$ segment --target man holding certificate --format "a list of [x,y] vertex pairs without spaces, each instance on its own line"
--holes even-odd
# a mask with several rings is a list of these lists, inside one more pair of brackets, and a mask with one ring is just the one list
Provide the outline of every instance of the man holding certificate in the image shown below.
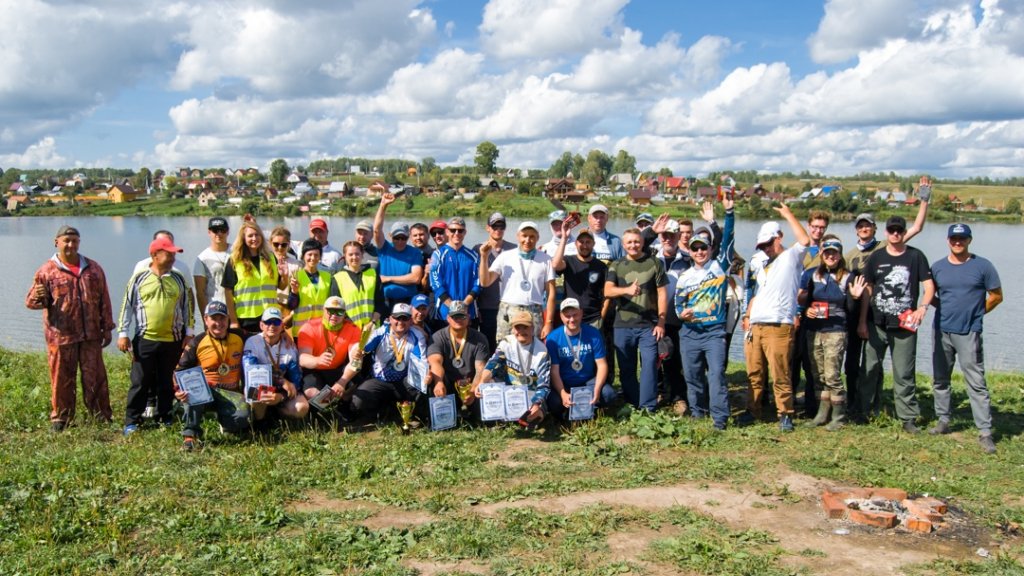
[[268,307],[263,312],[260,323],[261,333],[252,336],[246,340],[243,354],[251,356],[256,363],[271,366],[274,391],[272,398],[254,404],[252,409],[256,420],[261,420],[269,406],[276,406],[281,415],[293,419],[302,420],[310,410],[307,400],[300,392],[302,374],[298,362],[298,352],[294,342],[283,326],[283,319],[280,309],[276,307]]
[[[202,376],[209,388],[211,398],[205,403],[199,404],[197,399],[193,399],[181,375],[176,375],[175,397],[185,405],[183,440],[182,449],[191,452],[203,435],[202,420],[207,408],[211,407],[215,410],[219,422],[226,431],[236,434],[250,428],[250,412],[242,394],[242,354],[244,345],[241,330],[229,330],[228,310],[225,303],[214,300],[209,303],[204,312],[205,332],[197,336],[187,345],[178,362],[176,371],[184,371],[197,367],[202,368]],[[201,390],[192,393],[198,395]]]
[[[550,390],[551,361],[546,348],[534,335],[534,317],[529,311],[521,310],[512,314],[510,321],[514,333],[501,340],[475,385],[474,392],[477,398],[484,398],[484,405],[488,404],[484,388],[495,382],[509,384],[518,389],[526,388],[531,393],[528,402],[518,410],[519,414],[510,414],[522,422],[537,425],[545,416],[545,406]],[[510,412],[508,404],[513,395],[506,394],[505,404],[506,416]],[[482,413],[482,419],[487,420],[486,415]]]
[[560,304],[560,313],[563,325],[553,331],[546,340],[547,351],[551,361],[551,385],[555,392],[548,397],[547,408],[555,417],[562,414],[573,406],[573,389],[589,387],[592,391],[587,401],[589,406],[607,406],[616,399],[617,395],[613,387],[607,384],[608,368],[603,337],[599,330],[588,324],[583,323],[583,315],[579,302],[574,298],[567,298]]

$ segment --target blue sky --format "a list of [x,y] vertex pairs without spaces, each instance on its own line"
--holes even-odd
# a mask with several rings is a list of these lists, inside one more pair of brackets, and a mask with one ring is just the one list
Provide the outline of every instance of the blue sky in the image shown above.
[[[0,168],[95,166],[174,168],[178,166],[266,166],[277,156],[299,165],[324,156],[433,157],[443,164],[470,163],[477,143],[488,139],[499,145],[501,166],[545,169],[563,152],[629,150],[641,169],[672,168],[676,173],[698,175],[720,169],[811,170],[837,175],[868,171],[926,172],[938,176],[1019,176],[1024,155],[1024,3],[1008,0],[796,0],[778,3],[749,1],[497,0],[471,2],[443,0],[320,0],[297,4],[281,0],[203,1],[107,0],[69,4],[56,0],[0,0],[0,9],[13,24],[0,39]],[[61,30],[43,43],[37,32],[42,29]]]

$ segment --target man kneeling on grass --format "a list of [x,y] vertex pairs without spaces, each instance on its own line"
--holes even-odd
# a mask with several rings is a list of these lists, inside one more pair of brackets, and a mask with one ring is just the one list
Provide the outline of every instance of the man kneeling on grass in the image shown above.
[[302,375],[298,362],[298,353],[294,341],[284,328],[282,312],[276,307],[269,307],[263,311],[260,324],[261,332],[246,339],[243,355],[252,355],[257,364],[270,365],[273,373],[274,395],[264,402],[253,404],[253,410],[256,420],[261,420],[268,407],[274,407],[284,417],[299,420],[304,419],[309,410],[308,401],[301,392]]
[[188,451],[194,450],[203,435],[202,422],[206,409],[212,407],[216,412],[219,423],[227,432],[238,433],[250,429],[250,410],[242,395],[243,377],[242,367],[243,337],[240,329],[229,329],[228,311],[225,302],[211,301],[204,312],[205,332],[192,339],[179,360],[176,370],[183,370],[201,366],[207,383],[210,387],[213,398],[213,403],[195,406],[188,403],[188,394],[175,386],[175,397],[185,405],[185,420],[182,449]]

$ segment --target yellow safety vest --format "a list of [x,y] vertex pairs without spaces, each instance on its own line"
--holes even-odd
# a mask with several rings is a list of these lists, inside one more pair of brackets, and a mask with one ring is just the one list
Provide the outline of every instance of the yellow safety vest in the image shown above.
[[374,295],[378,279],[376,271],[370,267],[366,267],[361,274],[362,278],[362,289],[358,289],[347,270],[342,270],[336,273],[334,277],[345,305],[346,313],[349,319],[360,328],[366,325],[371,321],[374,310]]
[[271,254],[271,261],[261,261],[259,273],[249,273],[244,265],[239,262],[232,263],[237,279],[233,294],[237,317],[246,319],[260,318],[265,308],[272,306],[279,307],[277,299],[278,270],[275,257]]
[[308,273],[300,269],[297,273],[299,287],[298,296],[298,306],[293,312],[292,320],[293,324],[292,332],[296,338],[302,326],[311,319],[321,317],[324,303],[329,296],[331,277],[327,271],[316,271],[319,281],[315,284],[309,280]]

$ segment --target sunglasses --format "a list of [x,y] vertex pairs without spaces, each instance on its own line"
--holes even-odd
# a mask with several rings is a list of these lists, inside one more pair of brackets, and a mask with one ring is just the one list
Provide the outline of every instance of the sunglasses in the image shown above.
[[396,321],[403,322],[410,321],[412,317],[405,315],[392,315],[391,318]]
[[887,228],[887,233],[892,234],[897,234],[902,235],[906,233],[906,230],[903,228]]
[[443,236],[447,233],[443,230],[433,230],[435,231],[431,231],[431,235],[436,237],[437,236]]
[[700,245],[693,246],[689,249],[693,252],[704,252],[709,250],[708,246],[702,244]]
[[456,321],[463,321],[468,319],[468,315],[462,314],[456,314],[452,315],[449,315],[449,318]]
[[282,321],[277,319],[270,319],[268,320],[263,321],[263,323],[269,326],[274,326],[274,327],[282,325]]
[[490,227],[495,230],[505,230],[506,228],[506,224],[502,223],[497,223],[490,226]]
[[211,228],[210,231],[216,234],[225,234],[229,232],[229,228]]
[[341,316],[345,314],[345,310],[341,309],[335,309],[331,308],[333,309],[325,309],[325,312],[330,315],[339,316]]
[[280,249],[286,248],[290,245],[286,242],[282,242],[280,243],[276,242],[272,242],[273,246]]
[[463,228],[449,228],[448,231],[451,234],[464,234],[467,230]]

